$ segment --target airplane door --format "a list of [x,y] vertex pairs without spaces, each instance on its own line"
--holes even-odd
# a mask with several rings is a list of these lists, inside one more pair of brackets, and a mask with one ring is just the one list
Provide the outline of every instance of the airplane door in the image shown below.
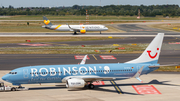
[[28,78],[28,69],[23,69],[23,76],[24,78]]

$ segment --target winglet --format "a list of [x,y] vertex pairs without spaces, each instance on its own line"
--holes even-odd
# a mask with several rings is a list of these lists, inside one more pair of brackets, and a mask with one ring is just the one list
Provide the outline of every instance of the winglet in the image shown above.
[[76,29],[71,28],[69,24],[67,22],[68,28],[69,26],[70,31],[74,31]]
[[87,57],[87,56],[86,54],[80,64],[85,64]]
[[141,74],[144,67],[143,65],[134,76],[135,78],[141,82],[144,82],[139,78]]

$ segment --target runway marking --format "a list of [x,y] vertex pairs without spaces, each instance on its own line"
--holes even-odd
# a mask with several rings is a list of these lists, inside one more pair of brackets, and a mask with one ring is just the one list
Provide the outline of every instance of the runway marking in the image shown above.
[[99,56],[103,59],[117,59],[112,55],[101,55]]
[[[84,55],[75,55],[75,57],[74,55],[75,59],[83,59],[84,57]],[[87,55],[87,59],[91,59],[88,57]]]
[[118,94],[123,94],[122,90],[119,88],[120,87],[116,85],[115,81],[112,80],[110,81],[112,85],[113,85],[116,90]]
[[32,46],[52,46],[49,44],[29,44],[25,43],[21,43],[17,45],[21,45]]
[[92,55],[95,59],[96,60],[98,59],[93,55]]
[[95,85],[105,85],[104,81],[96,81],[91,84]]
[[135,85],[137,86],[132,85],[132,86],[138,94],[162,94],[152,85]]

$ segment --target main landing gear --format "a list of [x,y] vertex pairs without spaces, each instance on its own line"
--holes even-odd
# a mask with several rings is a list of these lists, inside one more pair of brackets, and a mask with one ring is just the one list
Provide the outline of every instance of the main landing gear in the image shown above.
[[101,30],[100,33],[101,35]]
[[76,33],[78,32],[74,32],[74,35],[78,34]]
[[88,86],[89,89],[94,89],[95,86],[94,85],[90,83]]

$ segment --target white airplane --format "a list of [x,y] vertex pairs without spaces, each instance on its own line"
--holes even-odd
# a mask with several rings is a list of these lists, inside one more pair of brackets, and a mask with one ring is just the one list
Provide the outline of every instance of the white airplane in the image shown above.
[[78,33],[76,32],[81,32],[79,33],[84,34],[88,31],[100,31],[100,35],[101,33],[101,31],[105,31],[109,29],[103,25],[67,25],[69,24],[65,25],[54,25],[49,21],[51,20],[48,20],[44,15],[43,18],[45,26],[41,26],[44,28],[51,29],[51,30],[64,31],[73,31],[75,35],[76,34]]
[[147,74],[157,69],[161,66],[173,66],[177,64],[162,65],[158,64],[158,61],[160,53],[164,35],[164,33],[159,33],[149,45],[141,55],[141,56],[136,59],[129,61],[125,63],[114,63],[94,64],[85,64],[87,56],[86,54],[85,56],[80,64],[56,65],[48,65],[30,66],[18,68],[13,70],[7,74],[2,77],[3,80],[12,83],[13,85],[17,85],[21,87],[21,84],[25,84],[50,83],[66,83],[66,87],[71,88],[83,88],[86,84],[90,84],[87,86],[91,89],[95,88],[93,87],[95,86],[91,83],[95,81],[108,80],[122,80],[131,78],[135,78],[140,81],[142,82],[142,81],[139,77],[144,74]]

